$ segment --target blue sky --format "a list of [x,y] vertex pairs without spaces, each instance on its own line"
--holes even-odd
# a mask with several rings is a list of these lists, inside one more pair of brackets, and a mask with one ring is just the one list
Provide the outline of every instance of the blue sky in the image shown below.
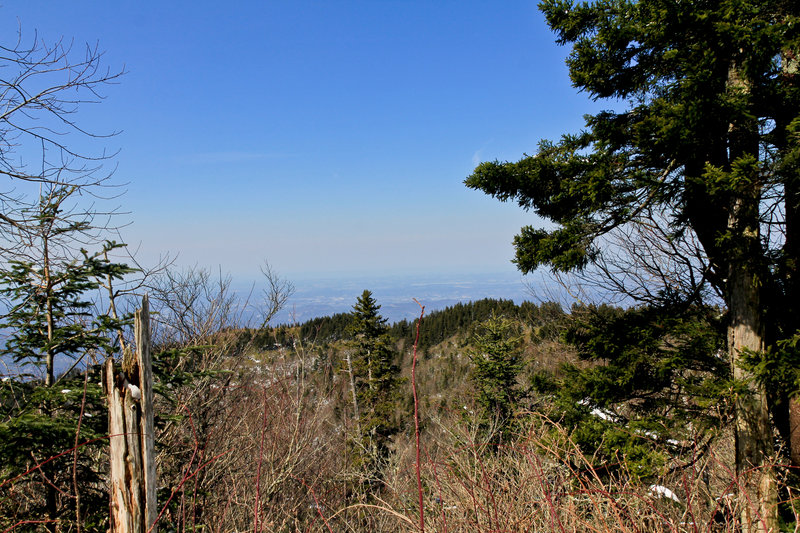
[[118,85],[107,87],[104,103],[82,109],[78,120],[92,130],[122,132],[105,143],[110,150],[119,149],[115,179],[128,185],[119,201],[129,222],[122,234],[146,263],[167,252],[178,255],[179,264],[220,267],[240,278],[254,277],[265,258],[285,277],[410,273],[513,272],[511,240],[522,225],[537,222],[532,215],[463,187],[463,180],[480,160],[514,160],[535,150],[538,140],[576,131],[583,125],[582,116],[601,107],[571,87],[563,61],[568,50],[557,46],[534,2],[406,1],[165,2],[3,1],[0,11],[3,35],[13,35],[19,22],[25,39],[37,31],[43,40],[65,39],[99,44],[109,68],[128,70]]

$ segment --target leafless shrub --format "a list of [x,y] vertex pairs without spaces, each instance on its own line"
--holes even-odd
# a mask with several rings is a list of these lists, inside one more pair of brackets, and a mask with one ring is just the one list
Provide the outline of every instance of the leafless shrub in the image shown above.
[[[568,429],[544,417],[530,416],[526,432],[513,445],[501,446],[488,454],[484,443],[474,440],[478,432],[469,425],[445,419],[432,419],[429,430],[433,436],[427,443],[422,464],[426,531],[444,531],[619,532],[655,532],[686,533],[739,531],[735,473],[731,434],[726,432],[710,449],[676,459],[658,480],[640,481],[626,469],[625,458],[621,456],[615,471],[599,470],[572,440]],[[394,524],[379,531],[420,531],[414,519],[417,509],[411,445],[407,441],[398,451],[401,466],[388,481],[385,505],[373,512],[388,514],[385,522]]]

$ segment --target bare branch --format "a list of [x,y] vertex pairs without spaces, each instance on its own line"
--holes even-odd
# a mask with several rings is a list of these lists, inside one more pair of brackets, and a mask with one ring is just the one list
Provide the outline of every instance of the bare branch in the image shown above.
[[0,46],[0,174],[19,184],[28,186],[25,191],[11,189],[0,193],[0,238],[7,240],[6,228],[22,229],[30,226],[31,221],[23,216],[38,202],[31,186],[48,185],[53,188],[73,186],[85,189],[87,194],[96,195],[96,188],[112,186],[108,181],[114,170],[104,171],[104,164],[116,156],[116,151],[109,152],[102,146],[96,152],[77,150],[76,146],[85,146],[85,139],[104,139],[115,136],[116,132],[100,133],[89,130],[78,124],[76,117],[81,107],[103,101],[102,87],[118,82],[125,70],[113,71],[103,67],[103,54],[96,45],[87,45],[82,48],[61,39],[49,44],[35,35],[29,44],[23,44],[22,31],[12,46]]
[[288,300],[295,292],[295,287],[291,282],[281,278],[268,262],[264,261],[261,270],[267,285],[265,289],[263,289],[264,305],[261,310],[262,320],[260,327],[264,328],[285,305]]

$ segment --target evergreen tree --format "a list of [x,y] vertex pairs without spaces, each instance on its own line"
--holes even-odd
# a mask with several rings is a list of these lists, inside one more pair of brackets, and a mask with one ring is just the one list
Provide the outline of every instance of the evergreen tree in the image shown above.
[[[56,375],[57,363],[89,366],[89,359],[101,360],[115,352],[114,337],[123,322],[95,311],[95,293],[103,282],[120,279],[133,269],[107,259],[108,253],[121,245],[107,241],[96,254],[70,248],[76,241],[80,242],[90,226],[84,217],[73,218],[63,207],[75,188],[56,187],[41,199],[36,212],[28,216],[27,249],[17,248],[17,259],[11,259],[0,273],[0,296],[7,305],[0,326],[8,331],[8,337],[0,353],[25,369],[28,364],[43,368],[44,382],[29,380],[36,375],[19,376],[29,379],[5,383],[0,395],[0,450],[1,478],[9,479],[52,457],[38,472],[47,480],[40,487],[40,495],[33,491],[30,502],[7,510],[19,519],[46,518],[49,531],[55,531],[57,522],[77,521],[103,529],[98,504],[106,497],[101,478],[106,465],[97,462],[99,441],[90,455],[83,448],[72,454],[56,457],[80,442],[107,433],[102,391],[98,383],[86,384],[86,400],[82,398],[83,380],[70,378],[71,371]],[[3,491],[10,493],[18,489],[12,484],[4,484]],[[17,483],[34,487],[33,479],[23,479]],[[79,498],[84,495],[83,515]],[[81,412],[91,419],[83,420]],[[54,387],[61,380],[63,387]]]
[[112,340],[108,333],[121,325],[106,315],[94,313],[95,302],[88,296],[107,279],[118,280],[134,270],[125,265],[107,260],[108,253],[122,246],[112,241],[105,242],[99,251],[91,254],[83,248],[76,250],[70,247],[81,242],[91,228],[84,216],[74,220],[65,209],[65,203],[76,190],[68,187],[59,187],[42,197],[34,215],[29,218],[37,222],[28,233],[28,251],[9,260],[6,268],[0,271],[0,295],[9,303],[0,324],[11,331],[1,353],[11,357],[18,363],[29,363],[44,368],[46,387],[55,384],[56,358],[61,356],[74,361],[90,350],[97,351],[100,357],[111,351]]
[[[80,521],[83,531],[104,532],[108,530],[107,451],[108,419],[104,393],[101,386],[99,367],[89,369],[89,380],[86,384],[81,374],[61,378],[56,387],[46,387],[35,381],[7,381],[0,385],[0,528],[4,531],[23,521],[45,522],[49,530],[54,531],[59,522],[63,531]],[[48,460],[39,470],[27,471]],[[70,453],[76,443],[81,447]]]
[[365,290],[354,305],[348,330],[352,337],[348,359],[355,413],[359,432],[357,445],[359,449],[358,453],[366,474],[374,475],[389,451],[388,445],[392,436],[399,431],[400,425],[397,420],[399,369],[394,363],[395,353],[390,342],[386,320],[379,313],[380,308],[370,291]]
[[509,440],[514,426],[514,419],[521,393],[517,381],[523,366],[521,355],[521,339],[516,325],[507,318],[494,316],[477,325],[471,340],[470,358],[473,366],[471,371],[470,378],[474,386],[476,400],[481,409],[480,422],[491,444],[500,444]]
[[[517,204],[556,224],[543,230],[525,226],[515,240],[517,266],[526,273],[542,265],[564,272],[597,267],[623,290],[631,274],[625,263],[640,269],[639,287],[691,305],[705,294],[719,294],[727,309],[729,352],[734,377],[747,386],[735,397],[737,467],[744,500],[742,520],[744,530],[778,529],[771,415],[796,461],[800,461],[800,444],[788,438],[800,434],[800,420],[791,419],[788,398],[798,385],[787,382],[787,390],[766,390],[768,382],[743,363],[746,355],[776,351],[780,341],[796,336],[800,322],[798,310],[800,254],[800,79],[800,3],[781,0],[724,0],[716,2],[680,2],[669,0],[602,0],[577,4],[569,0],[542,0],[540,7],[561,44],[573,44],[568,64],[573,84],[596,99],[609,99],[612,105],[628,105],[621,111],[604,111],[588,118],[586,130],[554,142],[542,141],[536,154],[514,163],[482,163],[466,181],[468,186]],[[646,254],[655,261],[627,261],[624,254]]]
[[674,463],[685,455],[685,464],[692,465],[699,451],[705,450],[730,415],[731,372],[724,351],[724,328],[715,309],[698,308],[666,310],[652,307],[624,309],[603,305],[599,306],[575,306],[565,326],[563,339],[577,348],[578,356],[593,365],[562,364],[559,379],[544,373],[537,374],[533,381],[534,388],[554,399],[554,413],[547,413],[574,429],[570,436],[584,451],[600,472],[611,472],[619,467],[618,457],[625,457],[625,470],[640,479],[658,477],[665,464]]

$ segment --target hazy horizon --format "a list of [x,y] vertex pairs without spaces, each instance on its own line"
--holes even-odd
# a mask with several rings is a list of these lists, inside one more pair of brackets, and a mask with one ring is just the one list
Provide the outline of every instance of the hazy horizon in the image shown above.
[[382,316],[392,323],[405,319],[411,320],[419,316],[420,308],[414,299],[424,306],[427,313],[460,303],[488,298],[513,300],[517,303],[527,300],[534,301],[542,299],[531,290],[538,288],[541,295],[547,291],[541,276],[523,276],[519,273],[497,273],[439,274],[432,275],[410,274],[341,277],[331,278],[301,279],[294,282],[296,292],[273,323],[301,323],[312,318],[350,312],[358,297],[365,290],[370,290],[380,307]]

